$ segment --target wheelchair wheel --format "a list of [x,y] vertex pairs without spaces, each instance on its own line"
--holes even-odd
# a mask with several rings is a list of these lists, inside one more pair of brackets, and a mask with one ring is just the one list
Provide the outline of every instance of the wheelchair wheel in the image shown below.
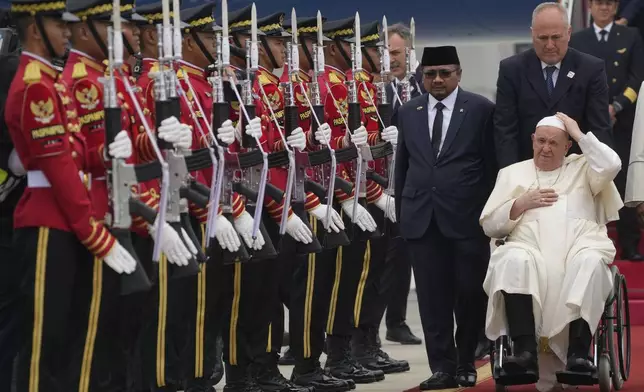
[[611,392],[612,385],[611,372],[611,368],[610,359],[607,354],[602,354],[599,360],[598,366],[599,380],[599,388],[600,392]]
[[630,374],[631,358],[631,340],[630,317],[628,298],[628,292],[625,277],[620,275],[619,285],[617,293],[617,308],[616,327],[618,351],[619,372],[623,381],[628,380]]

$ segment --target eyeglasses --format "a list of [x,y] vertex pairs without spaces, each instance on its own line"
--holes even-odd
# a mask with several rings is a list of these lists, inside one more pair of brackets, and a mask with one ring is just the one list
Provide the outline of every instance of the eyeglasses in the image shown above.
[[453,73],[458,71],[458,69],[450,70],[444,69],[441,69],[437,70],[430,70],[424,71],[424,76],[427,78],[434,79],[438,74],[441,78],[446,79],[444,78],[449,78]]

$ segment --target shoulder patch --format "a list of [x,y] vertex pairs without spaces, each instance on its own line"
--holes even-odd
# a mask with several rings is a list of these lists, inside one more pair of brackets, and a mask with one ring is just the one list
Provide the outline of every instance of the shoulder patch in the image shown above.
[[30,62],[26,67],[23,77],[23,81],[27,83],[35,83],[40,81],[42,77],[40,69],[40,66],[35,62]]
[[21,109],[21,127],[29,146],[31,153],[36,157],[59,154],[68,148],[68,142],[65,136],[67,131],[62,121],[56,95],[53,89],[42,83],[35,83],[30,85],[26,89],[22,108]]

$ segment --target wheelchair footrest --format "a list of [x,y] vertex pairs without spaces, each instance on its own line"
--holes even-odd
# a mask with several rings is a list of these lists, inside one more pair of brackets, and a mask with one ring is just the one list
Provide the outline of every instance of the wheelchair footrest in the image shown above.
[[559,372],[556,372],[556,377],[558,382],[562,384],[570,385],[574,386],[583,385],[589,386],[590,385],[595,385],[599,383],[598,373],[582,372],[563,371]]
[[495,379],[496,384],[507,386],[517,385],[521,385],[534,384],[538,381],[539,377],[536,373],[531,371],[519,373],[509,373],[502,369],[499,369],[499,373]]

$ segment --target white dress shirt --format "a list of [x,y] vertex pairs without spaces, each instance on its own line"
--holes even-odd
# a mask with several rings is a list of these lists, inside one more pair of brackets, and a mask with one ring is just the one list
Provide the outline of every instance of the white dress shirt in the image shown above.
[[437,112],[435,107],[438,102],[440,102],[445,106],[442,111],[443,115],[442,134],[439,150],[439,156],[444,144],[451,119],[454,110],[455,104],[459,89],[458,87],[442,101],[439,101],[430,94],[428,94],[428,119],[429,133],[430,141],[432,138],[434,120]]
[[594,23],[593,24],[594,30],[598,41],[601,41],[602,40],[602,36],[600,33],[601,30],[605,30],[607,32],[606,36],[606,40],[608,39],[608,35],[610,34],[611,29],[613,26],[613,21],[603,28],[603,29],[598,26]]
[[[554,64],[556,68],[554,71],[552,76],[553,80],[553,87],[556,87],[556,85],[559,73],[561,66],[561,62]],[[546,62],[541,61],[542,71],[544,78],[544,80],[547,80],[547,74],[546,67],[550,66],[551,65],[544,63]]]

